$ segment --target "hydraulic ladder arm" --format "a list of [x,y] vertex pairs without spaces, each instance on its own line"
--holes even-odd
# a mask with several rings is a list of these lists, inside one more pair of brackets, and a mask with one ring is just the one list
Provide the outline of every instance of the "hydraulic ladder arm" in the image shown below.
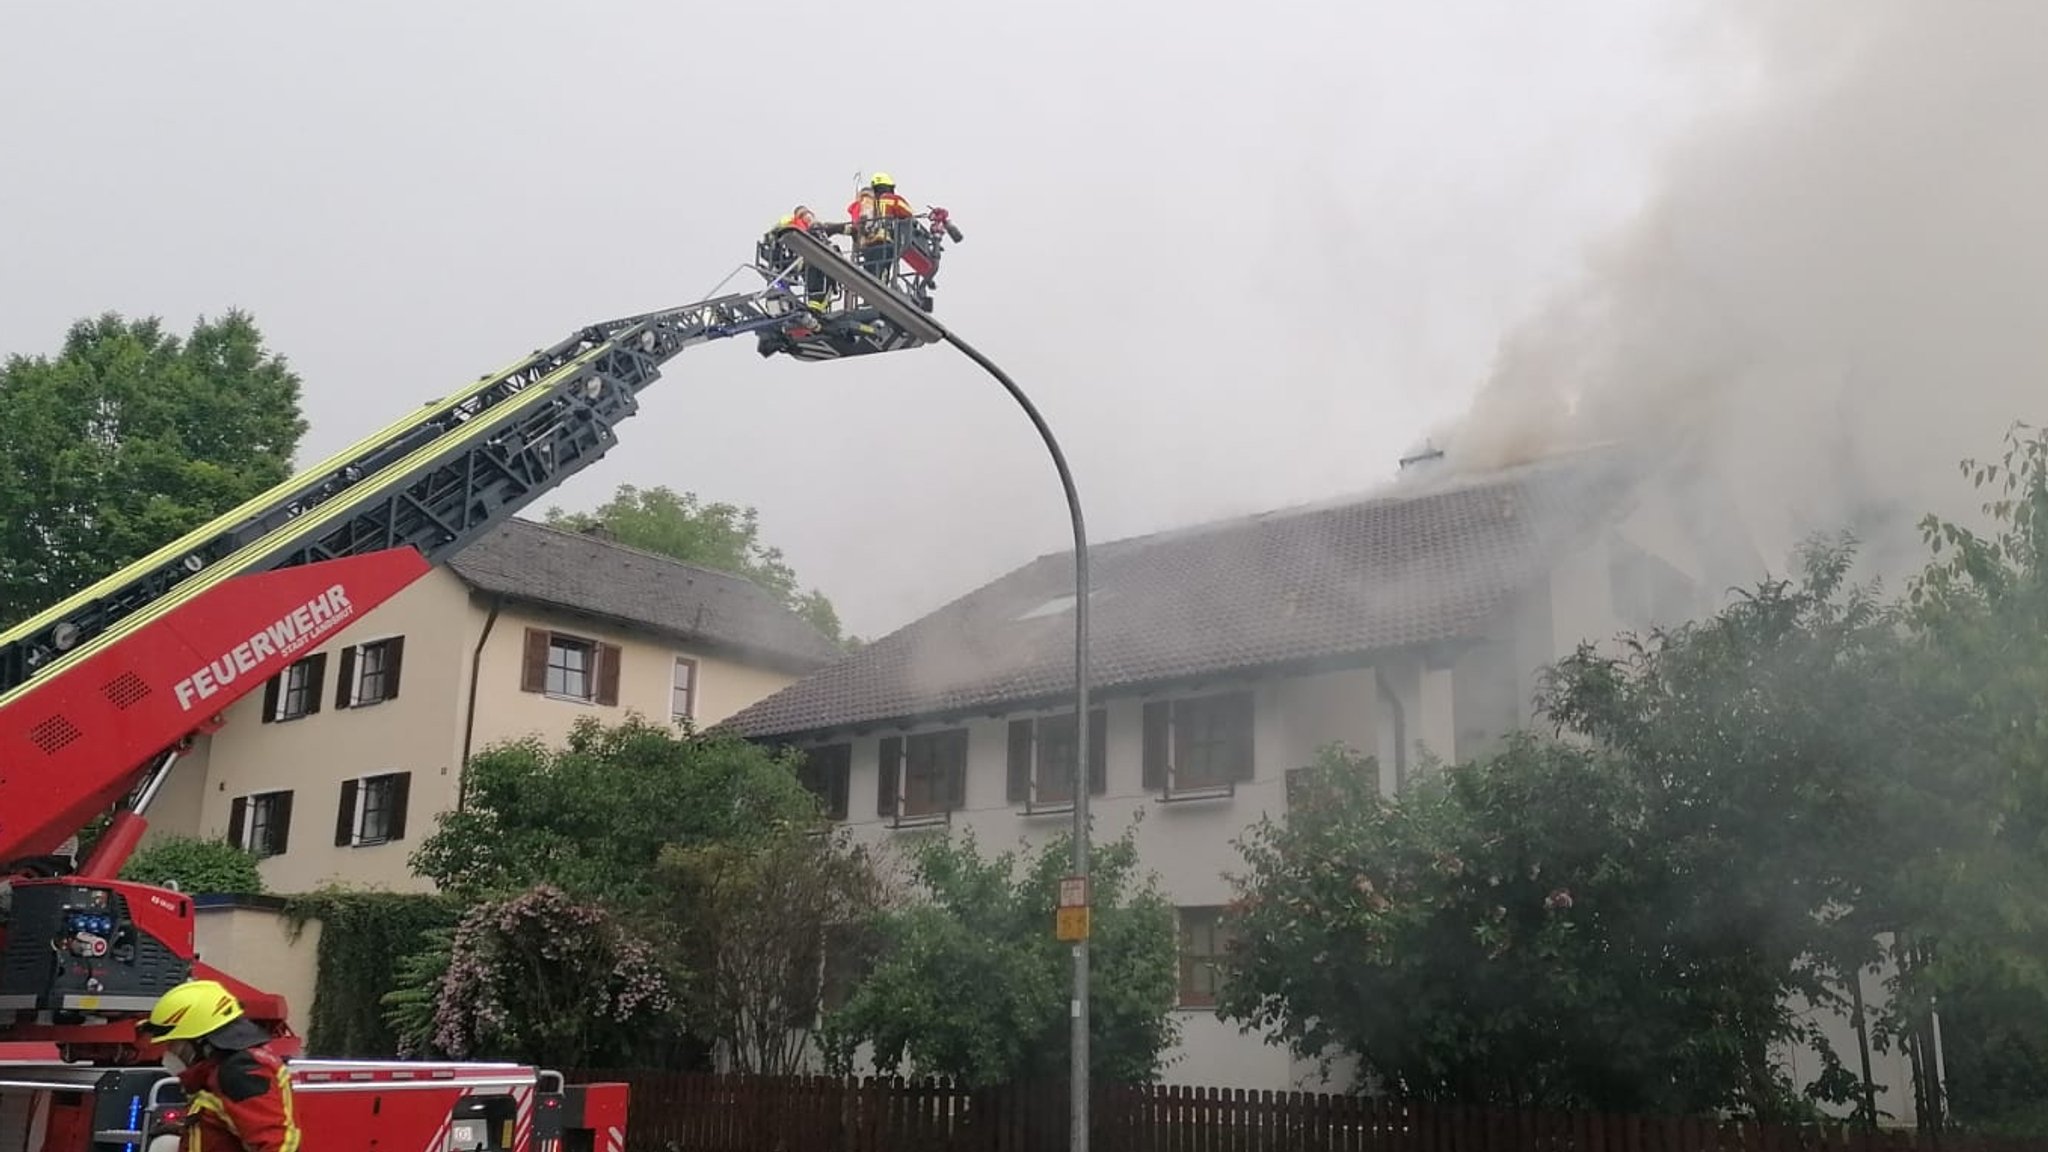
[[[0,948],[0,1039],[57,1042],[96,1059],[122,1062],[135,1054],[132,1020],[164,990],[196,971],[223,980],[247,998],[248,1009],[287,1039],[282,1001],[193,962],[189,897],[114,879],[143,832],[142,812],[186,743],[236,701],[550,489],[605,455],[666,361],[695,344],[756,331],[780,322],[783,302],[766,292],[723,296],[686,306],[592,325],[416,413],[0,635],[0,863],[15,861],[4,946]],[[76,872],[49,862],[56,847],[117,803],[125,806]]]

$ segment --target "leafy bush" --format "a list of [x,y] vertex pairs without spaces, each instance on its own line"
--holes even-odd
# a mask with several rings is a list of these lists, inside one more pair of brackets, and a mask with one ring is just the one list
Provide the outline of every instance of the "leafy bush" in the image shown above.
[[223,839],[210,840],[188,837],[167,837],[135,852],[119,875],[122,880],[175,887],[185,892],[199,894],[260,894],[266,890],[257,863],[259,857]]

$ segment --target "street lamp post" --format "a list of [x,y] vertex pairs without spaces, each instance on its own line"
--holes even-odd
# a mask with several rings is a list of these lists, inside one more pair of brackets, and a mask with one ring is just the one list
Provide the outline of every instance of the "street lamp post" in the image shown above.
[[[1075,561],[1075,625],[1074,644],[1076,731],[1075,778],[1072,785],[1072,869],[1086,889],[1090,866],[1089,798],[1087,751],[1090,745],[1088,660],[1090,591],[1086,529],[1081,504],[1068,462],[1051,428],[1023,390],[997,364],[908,299],[894,291],[806,231],[791,228],[780,231],[779,238],[813,267],[830,267],[841,284],[892,323],[921,342],[951,344],[1001,384],[1027,415],[1042,439],[1060,479],[1071,520]],[[1089,932],[1083,931],[1072,945],[1070,1152],[1089,1152],[1089,1075],[1090,969]]]

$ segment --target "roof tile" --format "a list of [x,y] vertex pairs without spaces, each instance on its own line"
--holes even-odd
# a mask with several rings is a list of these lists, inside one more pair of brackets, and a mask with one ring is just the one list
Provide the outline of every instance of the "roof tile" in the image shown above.
[[[1471,636],[1513,595],[1549,569],[1562,549],[1626,492],[1625,475],[1615,458],[1591,453],[1475,477],[1414,478],[1369,496],[1289,509],[1091,546],[1090,687],[1107,690],[1190,677],[1362,654]],[[724,726],[757,737],[783,736],[1047,699],[1072,689],[1072,552],[1040,557],[736,714]]]
[[449,569],[473,587],[523,601],[599,616],[796,671],[810,671],[839,658],[840,650],[828,637],[765,589],[742,576],[701,567],[599,538],[516,518],[463,549],[448,562]]

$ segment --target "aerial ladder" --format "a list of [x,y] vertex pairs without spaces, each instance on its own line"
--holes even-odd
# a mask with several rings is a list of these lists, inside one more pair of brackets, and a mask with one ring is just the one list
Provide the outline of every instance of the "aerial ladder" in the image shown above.
[[[182,1105],[157,1048],[135,1030],[161,993],[191,977],[220,979],[290,1057],[302,1051],[283,1000],[196,959],[191,895],[117,877],[146,832],[146,811],[193,740],[218,729],[229,707],[607,452],[666,362],[695,345],[754,334],[760,352],[815,363],[929,344],[929,332],[900,321],[905,304],[927,313],[944,239],[961,235],[941,208],[903,223],[900,263],[878,278],[814,236],[777,232],[762,238],[750,269],[761,285],[670,309],[591,324],[422,408],[0,634],[0,1152],[135,1152],[177,1121]],[[601,1152],[624,1147],[625,1085],[568,1085],[545,1069],[496,1064],[292,1059],[306,1131],[303,1152],[382,1144],[543,1152],[565,1142]],[[111,817],[82,860],[75,849],[83,829]]]

